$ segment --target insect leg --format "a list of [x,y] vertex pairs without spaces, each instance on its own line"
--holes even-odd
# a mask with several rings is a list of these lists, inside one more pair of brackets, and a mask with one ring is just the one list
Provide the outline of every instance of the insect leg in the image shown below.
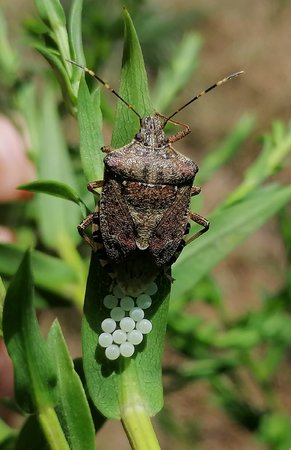
[[165,116],[160,113],[156,113],[157,116],[168,120],[166,121],[169,122],[175,125],[183,128],[184,129],[180,131],[173,135],[169,137],[169,142],[172,143],[173,143],[183,138],[191,132],[191,130],[189,126],[180,122],[169,119]]
[[191,131],[190,127],[187,125],[177,122],[170,120],[168,121],[184,128],[180,131],[173,135],[169,137],[169,142],[172,143],[173,143],[183,138],[188,135]]
[[93,212],[95,213],[91,213],[77,226],[78,231],[81,236],[92,248],[95,252],[97,250],[97,246],[93,240],[89,238],[85,231],[87,227],[93,223],[98,222],[99,222],[99,212]]
[[[110,273],[110,269],[112,272],[112,268],[110,262],[107,257],[102,240],[102,237],[100,232],[99,221],[99,208],[97,207],[96,211],[88,215],[80,224],[77,228],[79,233],[84,240],[90,245],[94,252],[97,252],[101,266],[104,267],[106,266],[110,276],[113,278],[114,274]],[[93,226],[92,239],[87,235],[85,231],[87,227],[92,224]]]
[[88,183],[87,185],[87,189],[94,194],[96,194],[96,192],[94,190],[97,188],[103,187],[103,180],[99,180],[101,181],[93,181]]
[[186,245],[187,245],[196,239],[203,234],[208,231],[209,227],[209,221],[202,216],[196,213],[190,213],[189,216],[191,220],[200,225],[204,228],[203,229],[199,231],[192,236],[188,239],[187,238]]
[[109,153],[114,150],[111,146],[103,146],[102,148],[101,146],[101,151],[105,153]]
[[191,191],[191,196],[194,196],[200,194],[201,190],[201,188],[196,186],[192,186]]

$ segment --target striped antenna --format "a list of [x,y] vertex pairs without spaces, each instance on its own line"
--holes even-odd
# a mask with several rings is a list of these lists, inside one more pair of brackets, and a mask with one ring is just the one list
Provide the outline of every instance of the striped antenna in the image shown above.
[[134,107],[121,97],[108,83],[103,80],[92,70],[72,60],[66,59],[66,61],[78,67],[93,77],[99,82],[108,90],[110,91],[120,100],[131,110],[139,117],[140,122],[142,121],[142,117],[140,115],[134,108]]
[[212,85],[205,90],[201,92],[190,100],[185,104],[168,117],[164,123],[164,127],[165,126],[167,122],[171,119],[179,112],[195,101],[202,96],[218,86],[219,86],[232,79],[244,73],[244,71],[240,71],[229,75],[216,83]]

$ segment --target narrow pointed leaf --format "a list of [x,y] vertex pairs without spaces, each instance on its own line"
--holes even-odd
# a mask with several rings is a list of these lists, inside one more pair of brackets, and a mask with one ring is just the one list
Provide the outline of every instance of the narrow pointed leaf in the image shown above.
[[[147,115],[152,115],[154,111],[152,105],[149,94],[147,78],[140,46],[137,35],[130,17],[127,11],[124,11],[125,25],[125,38],[119,95],[134,107],[137,112],[143,117]],[[115,120],[112,135],[112,147],[118,148],[130,142],[139,129],[139,119],[123,102],[119,101],[117,105]]]
[[[164,338],[166,328],[170,283],[164,276],[158,278],[158,292],[153,298],[153,305],[147,314],[153,325],[153,329],[142,344],[136,349],[135,355],[127,359],[120,358],[116,361],[108,361],[104,354],[104,350],[98,344],[98,336],[101,332],[101,321],[108,316],[108,312],[103,305],[103,299],[109,292],[112,281],[106,272],[101,268],[96,255],[92,255],[84,308],[85,313],[82,330],[83,336],[83,359],[84,371],[89,392],[95,405],[104,416],[111,418],[120,418],[127,404],[144,407],[148,415],[155,415],[163,406],[163,390],[161,380],[161,361],[163,352]],[[125,39],[120,94],[136,108],[142,116],[146,114],[152,114],[152,108],[148,93],[147,80],[139,42],[131,20],[125,10]],[[119,101],[112,141],[114,147],[120,147],[132,139],[139,126],[138,117]]]
[[44,434],[38,421],[36,415],[30,415],[27,419],[25,423],[22,427],[18,435],[14,450],[46,450],[48,449],[46,440]]
[[35,3],[38,10],[38,12],[40,16],[44,21],[44,22],[48,22],[48,21],[54,26],[58,26],[65,25],[66,21],[66,18],[62,7],[60,2],[57,0],[52,0],[48,1],[44,0],[35,0]]
[[8,440],[14,436],[15,434],[15,430],[4,422],[1,418],[0,420],[0,447],[1,449],[1,444],[5,442],[4,441]]
[[27,251],[16,274],[9,286],[5,300],[3,314],[3,331],[5,343],[9,354],[12,360],[14,368],[16,400],[22,409],[28,413],[37,412],[48,407],[54,403],[54,393],[56,382],[56,374],[45,342],[40,332],[33,306],[33,282],[31,273],[30,256]]
[[[69,38],[72,50],[73,59],[77,61],[81,64],[85,64],[85,59],[83,50],[82,37],[82,25],[81,27],[82,14],[83,0],[73,0],[70,12],[69,24]],[[74,72],[80,74],[77,78],[79,81],[83,72],[77,70]]]
[[175,298],[180,296],[189,290],[219,262],[244,240],[261,226],[291,200],[291,187],[268,186],[262,188],[239,203],[226,208],[221,209],[212,215],[210,219],[211,226],[209,232],[195,241],[185,248],[174,266],[173,274],[176,281],[173,285],[172,294],[173,301],[170,308],[175,309]]
[[55,50],[44,46],[38,43],[33,44],[33,46],[38,52],[42,54],[49,63],[55,72],[57,78],[60,84],[65,102],[69,110],[74,114],[74,108],[76,101],[76,94],[72,87],[69,75],[60,57],[60,54]]
[[[165,113],[166,108],[174,101],[180,92],[187,84],[196,69],[198,65],[198,60],[202,42],[201,36],[193,32],[185,35],[183,39],[178,44],[169,64],[160,71],[153,94],[155,108],[160,112]],[[190,97],[194,95],[192,87]]]
[[208,154],[201,163],[201,170],[198,175],[199,183],[202,184],[209,180],[212,174],[234,157],[242,144],[243,144],[250,135],[254,128],[255,122],[254,116],[248,114],[242,116],[235,125],[233,129],[218,147],[208,153]]
[[110,361],[106,359],[103,348],[98,345],[98,337],[101,332],[101,323],[108,315],[108,311],[103,304],[103,299],[108,293],[112,281],[107,274],[101,272],[97,257],[93,254],[90,267],[84,307],[84,317],[82,330],[83,340],[83,364],[89,393],[97,409],[107,418],[119,419],[122,414],[122,405],[127,397],[135,401],[137,396],[141,399],[141,405],[144,405],[149,415],[154,415],[163,407],[163,391],[161,381],[161,364],[166,326],[166,321],[169,302],[169,282],[165,283],[163,276],[158,279],[158,292],[153,298],[153,305],[147,312],[147,316],[153,324],[153,328],[143,343],[138,346],[133,357],[126,359],[121,358],[117,361]]
[[[71,161],[60,124],[56,104],[55,93],[51,86],[47,86],[44,93],[41,114],[41,149],[39,163],[39,168],[40,178],[45,179],[54,179],[74,187],[75,183],[75,178]],[[48,247],[58,251],[63,242],[67,239],[76,244],[80,239],[76,230],[76,226],[80,221],[80,211],[72,205],[64,200],[38,194],[37,198],[38,202],[38,218],[41,234],[43,241]]]
[[100,107],[100,88],[96,90],[94,95],[91,95],[86,84],[84,76],[82,76],[79,89],[78,98],[78,119],[80,130],[80,151],[83,168],[87,181],[102,180],[103,178],[103,155],[100,148],[103,146],[102,129],[102,115]]
[[[48,26],[52,30],[51,36],[54,40],[57,46],[64,61],[70,58],[70,53],[69,42],[66,27],[66,17],[61,2],[58,0],[51,0],[47,1],[39,0],[35,0],[36,5],[38,9],[40,15],[43,20]],[[69,67],[69,73],[71,73],[71,67]]]
[[264,136],[263,144],[263,148],[259,155],[250,167],[246,171],[244,180],[234,192],[228,197],[226,204],[229,205],[243,199],[248,194],[253,191],[269,177],[276,173],[276,172],[288,154],[290,154],[291,146],[291,123],[285,126],[280,122],[275,122],[272,127],[272,131]]
[[[32,251],[31,256],[31,262],[35,279],[35,283],[37,287],[44,289],[50,292],[55,293],[69,299],[73,297],[77,287],[78,279],[72,268],[58,258],[44,254],[38,251]],[[0,273],[5,276],[10,277],[14,275],[20,263],[24,253],[21,248],[14,244],[0,244]]]
[[17,190],[18,189],[26,190],[28,191],[45,193],[53,196],[58,197],[69,200],[79,205],[82,201],[76,192],[69,186],[64,183],[58,181],[52,180],[37,180],[32,182],[18,186]]
[[95,450],[95,433],[89,407],[81,381],[74,369],[73,362],[70,356],[58,322],[55,322],[52,327],[48,339],[48,346],[56,368],[58,381],[56,393],[57,397],[56,411],[67,440],[71,450]]

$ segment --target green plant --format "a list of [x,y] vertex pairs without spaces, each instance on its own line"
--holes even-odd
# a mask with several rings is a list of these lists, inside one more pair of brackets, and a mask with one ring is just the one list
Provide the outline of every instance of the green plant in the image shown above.
[[[2,448],[24,449],[28,448],[77,449],[95,449],[95,433],[107,418],[121,419],[132,446],[136,449],[160,448],[149,418],[160,411],[163,403],[161,366],[165,329],[168,321],[169,340],[176,352],[185,357],[185,362],[178,367],[166,367],[175,388],[200,379],[207,379],[220,405],[243,426],[252,430],[273,449],[290,447],[289,419],[281,412],[273,398],[267,393],[279,364],[290,345],[290,319],[286,305],[287,290],[278,294],[277,302],[269,298],[258,312],[244,315],[234,322],[228,319],[221,295],[209,273],[214,266],[291,200],[291,185],[263,184],[283,164],[291,146],[291,127],[276,122],[270,133],[264,137],[262,152],[246,173],[243,182],[211,215],[211,232],[184,250],[173,268],[175,282],[172,288],[170,308],[168,314],[170,282],[160,276],[152,319],[154,327],[145,345],[133,359],[113,364],[100,359],[96,350],[101,321],[105,316],[101,304],[110,287],[110,279],[94,254],[91,259],[85,299],[82,333],[83,359],[77,361],[74,368],[58,323],[53,324],[46,342],[42,336],[35,316],[33,284],[35,284],[37,305],[43,307],[53,302],[72,302],[78,309],[82,309],[87,261],[83,262],[75,247],[80,243],[75,228],[81,216],[93,209],[92,201],[84,191],[85,182],[102,178],[102,113],[99,87],[91,94],[81,71],[67,63],[66,58],[84,62],[81,35],[81,0],[73,1],[68,26],[59,0],[37,1],[37,8],[42,21],[39,34],[35,37],[34,46],[51,64],[57,76],[67,108],[78,120],[80,131],[80,160],[73,152],[69,152],[60,125],[60,118],[55,103],[58,96],[55,81],[50,79],[42,92],[41,105],[42,114],[39,118],[35,87],[29,83],[16,90],[16,105],[25,118],[33,149],[31,153],[39,172],[39,180],[20,187],[38,193],[33,203],[32,214],[40,235],[39,249],[26,253],[21,245],[1,244],[0,271],[4,278],[11,278],[4,305],[3,322],[4,339],[14,366],[16,400],[23,413],[31,414],[17,435],[3,424],[1,432]],[[153,113],[140,46],[130,17],[125,10],[125,37],[120,92],[143,115]],[[201,180],[205,183],[214,172],[232,158],[253,127],[252,117],[241,118],[230,136],[201,163]],[[138,120],[122,103],[118,103],[112,133],[112,147],[119,147],[128,142],[139,128]],[[166,107],[182,87],[181,75],[185,84],[198,62],[185,57],[178,66],[162,70],[163,87],[167,82],[166,74],[172,74],[169,98],[157,99]],[[241,391],[240,369],[245,366],[265,394],[265,406],[259,410]],[[202,318],[189,316],[184,310],[200,294],[209,301],[219,316],[220,324],[206,323]],[[191,35],[180,44],[188,56],[195,43],[198,52],[199,40]],[[282,226],[287,247],[291,247],[286,218],[282,217]],[[252,355],[264,343],[268,347],[260,359]],[[33,242],[32,234],[18,233],[26,245]]]

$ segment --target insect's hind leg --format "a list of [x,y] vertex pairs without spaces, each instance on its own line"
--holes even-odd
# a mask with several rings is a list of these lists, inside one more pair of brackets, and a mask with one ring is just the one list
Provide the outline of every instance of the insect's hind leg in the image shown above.
[[186,245],[187,245],[199,237],[203,234],[208,231],[210,223],[209,222],[209,221],[202,216],[197,213],[190,213],[189,216],[190,219],[203,227],[203,229],[199,231],[192,236],[186,240]]

